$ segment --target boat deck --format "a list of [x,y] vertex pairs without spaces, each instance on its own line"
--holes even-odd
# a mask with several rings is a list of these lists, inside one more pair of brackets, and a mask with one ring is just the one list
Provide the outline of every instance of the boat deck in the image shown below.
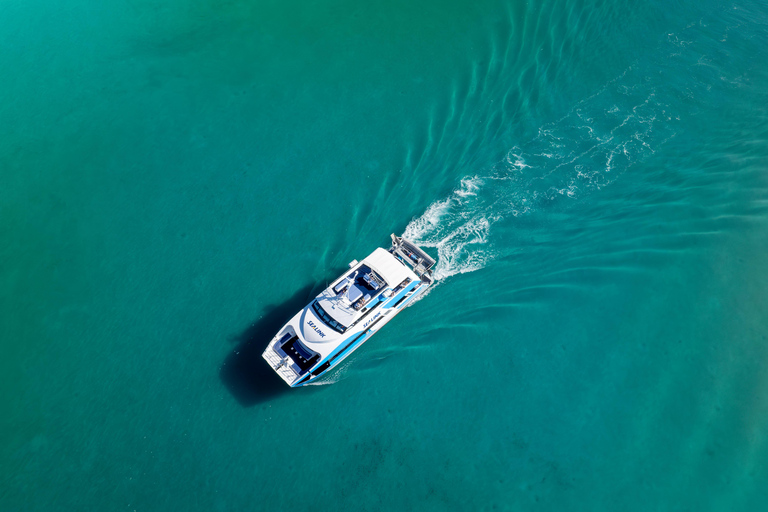
[[275,370],[286,383],[292,384],[296,378],[296,373],[287,366],[280,364],[284,361],[273,349],[274,344],[270,344],[264,352],[263,356],[274,370]]

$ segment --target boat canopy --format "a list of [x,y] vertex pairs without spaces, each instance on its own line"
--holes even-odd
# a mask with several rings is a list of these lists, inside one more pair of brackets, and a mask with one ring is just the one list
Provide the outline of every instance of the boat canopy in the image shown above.
[[363,262],[368,265],[382,277],[390,287],[395,287],[405,279],[412,276],[411,268],[402,264],[393,254],[382,248],[377,248],[373,253],[366,258]]

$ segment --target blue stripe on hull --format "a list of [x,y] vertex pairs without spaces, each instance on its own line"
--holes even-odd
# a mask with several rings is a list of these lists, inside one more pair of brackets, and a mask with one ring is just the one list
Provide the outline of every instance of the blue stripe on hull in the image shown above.
[[[325,371],[317,376],[311,377],[307,380],[296,384],[292,387],[298,387],[303,386],[313,381],[332,370],[346,357],[354,350],[370,337],[375,332],[370,329],[361,335],[357,333],[358,339],[345,347],[332,352],[328,357],[318,363],[314,368],[318,368],[323,364],[332,359],[336,359]],[[407,306],[413,299],[421,294],[429,286],[420,281],[415,281],[412,286],[408,286],[400,293],[386,304],[382,306],[384,310],[399,300],[414,288],[416,288],[412,295],[401,304],[397,309],[401,310]]]
[[415,281],[410,284],[403,289],[399,293],[383,306],[384,309],[388,309],[390,308],[409,292],[415,288],[421,281]]
[[412,296],[407,299],[400,307],[402,309],[406,307],[412,300],[423,292],[427,287],[425,286],[413,293]]
[[364,342],[372,333],[370,330],[359,336],[357,340],[344,348],[341,351],[331,355],[315,367],[318,367],[333,357],[337,358],[324,372],[305,381],[292,386],[297,387],[305,385],[315,380],[333,369],[353,350]]

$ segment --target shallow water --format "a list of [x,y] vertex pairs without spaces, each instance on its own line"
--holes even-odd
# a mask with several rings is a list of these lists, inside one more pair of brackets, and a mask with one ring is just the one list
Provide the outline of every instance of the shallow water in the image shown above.
[[[756,1],[633,4],[607,1],[360,3],[132,1],[56,4],[41,0],[6,6],[0,24],[0,195],[0,434],[0,507],[4,510],[268,510],[303,502],[354,510],[759,510],[768,500],[768,386],[768,173],[768,8]],[[388,243],[389,232],[406,233],[438,256],[438,285],[351,357],[320,386],[290,391],[261,364],[260,353],[275,330],[352,260]]]

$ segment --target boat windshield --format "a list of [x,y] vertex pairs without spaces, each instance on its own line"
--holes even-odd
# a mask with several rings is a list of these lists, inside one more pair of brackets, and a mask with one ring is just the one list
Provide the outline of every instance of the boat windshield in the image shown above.
[[339,333],[343,333],[346,331],[346,327],[331,317],[319,304],[315,299],[312,304],[312,308],[317,315],[323,322],[334,330]]

